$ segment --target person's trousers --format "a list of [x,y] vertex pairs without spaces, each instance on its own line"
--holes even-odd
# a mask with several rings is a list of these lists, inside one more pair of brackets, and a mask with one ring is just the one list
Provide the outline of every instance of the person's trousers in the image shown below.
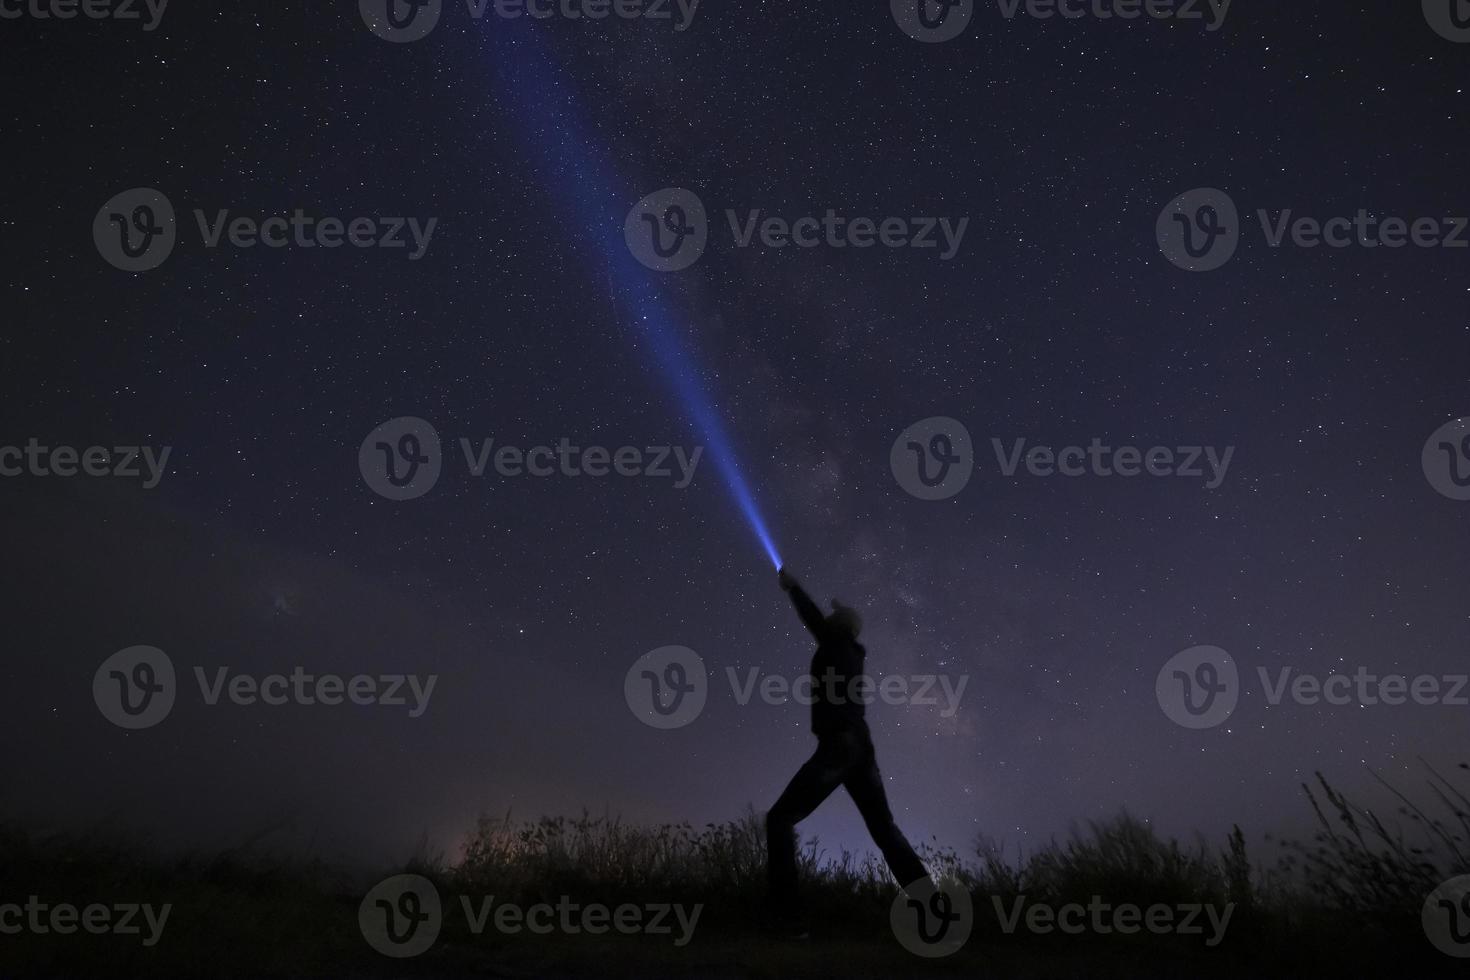
[[869,731],[864,726],[820,735],[815,753],[799,770],[767,815],[768,879],[771,901],[778,916],[798,912],[796,825],[812,813],[839,785],[844,787],[859,810],[868,831],[900,886],[907,886],[922,878],[927,879],[928,873],[894,821],[881,780]]

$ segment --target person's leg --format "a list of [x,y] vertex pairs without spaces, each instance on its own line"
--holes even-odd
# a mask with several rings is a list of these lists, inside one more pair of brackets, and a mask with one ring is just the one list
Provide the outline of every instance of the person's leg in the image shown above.
[[847,775],[844,785],[859,810],[870,835],[881,851],[888,866],[900,886],[905,888],[920,879],[929,880],[928,872],[906,839],[893,818],[876,762],[875,754],[869,741],[864,760]]
[[778,919],[789,919],[799,911],[797,887],[796,825],[812,813],[842,782],[853,765],[861,760],[860,749],[851,738],[837,736],[820,739],[816,752],[799,770],[766,816],[769,894],[773,912]]

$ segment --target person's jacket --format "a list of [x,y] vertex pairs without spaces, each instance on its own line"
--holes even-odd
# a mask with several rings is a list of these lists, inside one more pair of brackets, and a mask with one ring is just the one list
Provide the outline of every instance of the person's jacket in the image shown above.
[[865,726],[863,698],[870,694],[854,680],[863,674],[866,650],[847,630],[832,625],[802,587],[794,584],[790,590],[790,596],[802,621],[817,641],[817,647],[811,663],[812,695],[811,730],[818,736]]

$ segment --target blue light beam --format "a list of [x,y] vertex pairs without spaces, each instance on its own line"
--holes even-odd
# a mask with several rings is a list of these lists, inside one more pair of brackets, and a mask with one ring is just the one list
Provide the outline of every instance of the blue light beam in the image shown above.
[[504,97],[500,104],[510,112],[561,221],[585,247],[598,275],[593,280],[620,284],[632,322],[638,326],[663,375],[700,436],[729,493],[776,569],[783,564],[750,486],[740,468],[735,448],[720,413],[699,378],[696,359],[676,328],[676,316],[657,288],[650,271],[637,262],[627,248],[622,234],[623,218],[613,202],[638,200],[616,193],[622,184],[608,155],[588,137],[574,98],[556,66],[531,35],[531,29],[517,30],[517,25],[497,24],[494,56],[497,87]]

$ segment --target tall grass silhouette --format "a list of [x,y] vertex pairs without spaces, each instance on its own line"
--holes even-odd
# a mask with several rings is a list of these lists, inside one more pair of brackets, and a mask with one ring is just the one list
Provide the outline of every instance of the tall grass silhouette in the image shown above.
[[[769,972],[804,955],[764,938],[765,838],[761,814],[751,810],[725,823],[637,825],[610,814],[516,820],[510,814],[481,818],[453,857],[424,852],[399,867],[355,871],[267,853],[259,840],[219,855],[160,858],[118,835],[40,833],[0,824],[0,902],[37,894],[70,902],[171,902],[176,908],[164,941],[149,950],[108,937],[0,936],[5,976],[108,976],[120,972],[163,976],[378,976],[406,966],[369,951],[358,932],[357,905],[368,886],[389,874],[411,871],[431,878],[444,899],[444,929],[433,953],[416,962],[415,975],[456,975],[514,962],[521,974],[579,976],[603,976],[605,943],[613,942],[648,974],[710,975],[711,961],[751,956]],[[1320,774],[1302,788],[1317,829],[1307,840],[1279,840],[1271,867],[1254,864],[1239,826],[1220,842],[1167,840],[1145,821],[1126,814],[1077,827],[1067,838],[1008,856],[994,841],[979,839],[965,855],[931,841],[918,849],[937,876],[961,883],[975,900],[975,939],[937,971],[975,971],[979,958],[1005,964],[1014,976],[1260,976],[1309,963],[1374,976],[1373,969],[1426,957],[1416,977],[1458,964],[1429,947],[1419,921],[1424,898],[1445,880],[1470,873],[1470,763],[1448,775],[1430,768],[1420,801],[1384,782],[1398,806],[1383,816],[1353,802]],[[909,961],[892,939],[887,914],[898,889],[876,855],[827,850],[810,837],[800,847],[800,868],[817,938],[806,972],[829,970],[832,956],[854,977]],[[458,910],[460,896],[525,906],[569,897],[578,904],[680,903],[705,909],[687,953],[623,937],[472,933]],[[1198,936],[1003,934],[990,908],[1014,902],[1085,905],[1095,897],[1117,905],[1234,904],[1228,935],[1218,948],[1205,950]],[[707,956],[693,967],[677,956]]]
[[[1320,829],[1308,840],[1282,840],[1284,853],[1270,870],[1253,866],[1242,828],[1237,825],[1218,848],[1200,839],[1189,845],[1162,838],[1149,824],[1126,813],[1076,829],[1070,836],[1009,857],[989,838],[977,839],[971,859],[930,842],[919,845],[926,863],[939,875],[963,882],[976,895],[1019,896],[1059,904],[1102,894],[1115,903],[1227,902],[1266,913],[1311,906],[1349,914],[1417,913],[1426,895],[1444,880],[1470,871],[1470,800],[1453,781],[1429,767],[1429,804],[1419,804],[1380,778],[1401,804],[1396,813],[1406,828],[1352,802],[1321,774],[1302,788]],[[442,870],[447,884],[529,898],[576,888],[593,895],[698,894],[706,899],[760,900],[765,888],[765,839],[759,814],[749,810],[741,819],[696,829],[687,823],[637,827],[611,815],[546,818],[519,824],[509,816],[482,819],[466,841],[459,862]],[[874,854],[827,853],[816,838],[807,838],[799,851],[805,885],[826,897],[842,893],[858,904],[891,899],[894,884]]]

